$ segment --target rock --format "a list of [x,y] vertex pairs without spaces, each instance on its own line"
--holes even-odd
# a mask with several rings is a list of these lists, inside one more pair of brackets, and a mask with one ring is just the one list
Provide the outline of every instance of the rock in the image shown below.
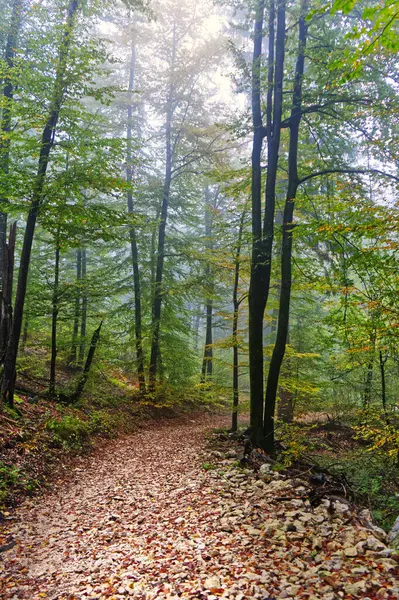
[[344,552],[345,556],[350,557],[356,557],[358,553],[357,550],[358,549],[354,546],[346,546],[348,547],[344,547]]
[[394,548],[398,547],[399,549],[399,515],[388,535],[388,539],[390,543]]
[[237,458],[237,454],[235,450],[228,450],[225,455],[226,458],[229,459],[233,459]]
[[318,550],[320,550],[322,547],[322,542],[321,538],[315,537],[313,540],[312,544],[312,548]]
[[272,469],[272,465],[268,463],[263,463],[259,469],[259,474],[261,477],[269,475]]
[[262,528],[263,530],[262,535],[267,535],[272,533],[278,529],[281,525],[280,521],[275,519],[269,519],[263,524]]
[[369,550],[378,551],[384,550],[386,548],[385,544],[384,544],[376,538],[372,536],[369,536],[366,541],[367,547]]
[[205,588],[209,590],[222,587],[221,586],[221,583],[220,578],[216,576],[213,576],[206,579],[204,584]]
[[268,493],[274,493],[292,488],[292,486],[290,482],[279,479],[279,480],[272,481],[268,486],[267,489],[268,489]]
[[367,591],[367,585],[365,581],[357,581],[359,582],[345,584],[344,587],[345,591],[349,594],[356,596]]

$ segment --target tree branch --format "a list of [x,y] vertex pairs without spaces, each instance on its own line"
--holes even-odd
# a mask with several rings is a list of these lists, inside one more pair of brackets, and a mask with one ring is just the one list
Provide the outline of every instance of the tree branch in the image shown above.
[[378,169],[326,169],[306,176],[302,178],[298,181],[298,186],[313,178],[324,175],[329,174],[339,173],[344,174],[378,174],[389,178],[399,182],[399,177],[393,175],[389,173],[382,171]]

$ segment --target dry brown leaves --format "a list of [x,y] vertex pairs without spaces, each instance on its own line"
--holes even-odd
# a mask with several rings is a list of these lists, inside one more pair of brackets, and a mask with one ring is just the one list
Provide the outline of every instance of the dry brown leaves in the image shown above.
[[[17,544],[0,556],[1,581],[0,595],[3,600],[36,599],[133,598],[150,599],[194,598],[215,600],[219,598],[242,599],[293,598],[333,600],[356,598],[386,599],[399,597],[397,565],[375,533],[349,517],[341,506],[332,515],[325,504],[313,510],[307,501],[298,499],[306,490],[301,483],[275,476],[271,481],[263,481],[252,471],[239,469],[233,459],[218,453],[204,457],[204,430],[222,423],[221,417],[202,417],[196,423],[188,418],[160,426],[154,425],[132,436],[109,444],[101,456],[97,451],[85,468],[75,471],[75,480],[60,486],[51,496],[27,501],[7,523],[7,532]],[[281,496],[294,499],[279,502]],[[203,462],[214,468],[204,469]]]

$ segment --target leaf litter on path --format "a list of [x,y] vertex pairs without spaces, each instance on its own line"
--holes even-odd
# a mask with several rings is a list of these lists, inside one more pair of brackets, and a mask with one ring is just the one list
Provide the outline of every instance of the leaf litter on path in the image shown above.
[[225,417],[200,416],[195,419],[187,418],[153,425],[133,435],[111,443],[91,457],[83,469],[79,469],[74,480],[62,482],[51,495],[26,501],[6,524],[8,537],[15,541],[15,546],[0,556],[0,597],[5,600],[49,598],[61,600],[138,598],[144,600],[189,598],[208,599],[227,598],[231,600],[293,598],[333,600],[359,598],[382,600],[399,597],[398,565],[385,543],[384,535],[354,517],[344,504],[337,503],[333,511],[326,501],[314,510],[306,499],[306,484],[277,474],[261,478],[252,470],[239,468],[232,452],[217,452],[206,448],[205,431],[227,422]]

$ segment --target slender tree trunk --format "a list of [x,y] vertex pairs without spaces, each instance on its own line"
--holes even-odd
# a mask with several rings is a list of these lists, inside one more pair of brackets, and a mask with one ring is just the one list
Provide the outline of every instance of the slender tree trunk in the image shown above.
[[12,325],[12,295],[14,268],[14,260],[16,237],[16,222],[10,227],[9,240],[8,244],[1,240],[3,246],[2,250],[3,254],[3,259],[2,263],[3,271],[1,275],[2,279],[1,302],[0,310],[1,314],[0,322],[1,332],[0,364],[3,364],[6,350]]
[[[211,380],[213,373],[213,299],[214,285],[212,268],[210,262],[209,257],[206,265],[205,274],[205,284],[208,289],[206,304],[206,328],[205,343],[201,376],[201,382],[204,383],[207,378]],[[212,230],[213,220],[209,186],[207,184],[205,191],[205,246],[208,256],[212,253],[213,246],[212,235]]]
[[71,352],[68,359],[68,365],[77,364],[78,341],[79,327],[80,315],[81,293],[81,283],[82,261],[82,253],[81,249],[77,249],[76,254],[76,284],[77,282],[76,291],[74,318],[71,347]]
[[281,367],[285,352],[288,334],[292,277],[292,245],[294,205],[298,184],[298,154],[299,132],[301,118],[302,96],[302,86],[304,70],[306,41],[307,35],[306,10],[307,0],[303,0],[299,21],[298,50],[295,72],[293,97],[290,121],[290,137],[288,163],[288,186],[283,218],[283,236],[281,254],[281,286],[276,340],[273,351],[269,369],[266,391],[265,402],[264,431],[264,449],[270,453],[274,451],[274,421],[277,390]]
[[83,371],[80,378],[75,392],[69,400],[72,403],[76,403],[80,398],[82,394],[88,378],[95,353],[96,348],[99,340],[102,326],[102,321],[99,326],[93,334],[89,350]]
[[71,41],[74,18],[79,6],[79,0],[71,0],[68,9],[67,19],[61,42],[50,110],[43,132],[37,174],[34,182],[30,207],[28,215],[20,261],[19,273],[12,328],[6,352],[1,391],[3,399],[12,407],[14,394],[16,371],[16,362],[21,331],[28,276],[30,263],[30,259],[36,221],[42,199],[44,186],[49,160],[65,90],[65,77]]
[[213,374],[213,326],[212,322],[213,312],[213,302],[211,298],[208,297],[206,307],[206,332],[204,353],[202,367],[201,378],[201,382],[204,383],[206,379],[211,379]]
[[233,349],[233,399],[232,422],[232,432],[236,432],[238,427],[239,384],[239,362],[238,331],[239,313],[240,301],[238,295],[239,289],[240,267],[240,261],[245,214],[245,210],[244,209],[240,221],[237,244],[234,260],[235,264],[235,268],[233,294],[233,325],[232,329]]
[[29,316],[26,310],[25,313],[23,330],[21,347],[21,351],[24,352],[25,351],[29,335]]
[[388,357],[388,353],[387,352],[384,358],[382,351],[380,349],[379,354],[379,359],[381,378],[381,396],[383,409],[386,414],[387,403],[386,400],[386,384],[385,365],[387,361]]
[[149,389],[152,394],[156,391],[157,369],[157,364],[160,351],[160,326],[162,302],[162,289],[164,258],[166,225],[168,212],[172,175],[173,152],[172,145],[172,126],[174,110],[174,70],[177,48],[176,23],[173,30],[170,86],[167,100],[166,117],[166,156],[165,173],[161,211],[160,222],[158,232],[158,243],[156,259],[156,270],[154,288],[154,294],[152,310],[152,336],[151,353],[149,369]]
[[[369,406],[371,401],[372,391],[372,387],[374,368],[375,357],[376,343],[376,332],[377,331],[373,330],[370,336],[370,342],[371,350],[369,354],[369,360],[367,366],[366,376],[365,380],[364,393],[363,404],[365,408]],[[373,320],[373,315],[371,317]]]
[[[136,229],[132,223],[129,229],[133,270],[135,310],[135,329],[137,368],[140,392],[145,393],[146,391],[142,327],[141,290],[141,281],[139,269]],[[132,96],[134,84],[135,68],[135,46],[132,42],[130,66],[129,87],[129,98],[127,128],[127,167],[126,174],[128,186],[127,201],[129,215],[134,213],[132,189],[133,172],[132,159],[132,135],[133,113],[133,103]]]
[[366,409],[370,405],[371,399],[372,386],[374,366],[374,355],[369,361],[367,367],[366,377],[364,391],[364,395],[363,404]]
[[52,301],[52,325],[51,348],[50,372],[49,389],[49,394],[52,399],[55,395],[55,389],[57,346],[57,323],[59,308],[59,276],[60,254],[59,229],[55,241],[56,245],[55,256],[54,279],[54,283]]
[[[285,389],[280,386],[279,389],[278,416],[279,420],[287,424],[292,423],[294,415],[294,397],[293,393],[289,390]],[[292,364],[290,358],[286,357],[284,364],[284,375],[288,375],[292,374]],[[288,329],[287,342],[288,345],[290,342],[290,333]]]
[[83,365],[84,356],[86,341],[87,319],[87,307],[88,303],[87,292],[87,258],[86,249],[82,247],[81,255],[81,259],[82,269],[81,273],[82,291],[81,318],[79,352],[79,356],[78,360],[79,366]]
[[198,304],[195,314],[193,327],[194,331],[194,338],[195,340],[194,345],[195,351],[198,351],[199,343],[199,332],[201,317],[201,312],[202,306]]
[[[22,22],[24,4],[24,0],[13,0],[11,19],[4,56],[7,72],[4,78],[3,97],[3,105],[0,126],[0,169],[6,176],[9,171],[10,143],[9,134],[11,130],[12,106],[14,94],[13,75],[12,70],[14,66],[14,58]],[[9,201],[7,197],[0,197],[0,277],[4,271],[5,248],[7,233],[7,217],[6,206]],[[0,347],[2,348],[6,345],[6,340],[0,339]]]

